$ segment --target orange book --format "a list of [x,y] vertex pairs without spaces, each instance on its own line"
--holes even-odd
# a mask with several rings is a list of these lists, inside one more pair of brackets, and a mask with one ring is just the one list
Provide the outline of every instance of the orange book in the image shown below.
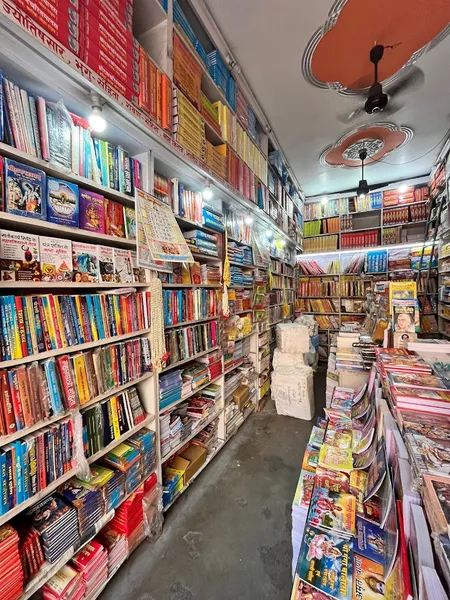
[[24,420],[25,428],[30,426],[36,421],[35,417],[32,404],[26,367],[23,365],[18,367],[16,371],[17,375],[18,392],[20,396],[21,401]]
[[162,73],[157,68],[156,77],[156,98],[157,122],[161,127],[162,119]]
[[161,124],[162,128],[168,131],[171,131],[171,116],[172,85],[170,80],[166,74],[162,74],[161,89]]

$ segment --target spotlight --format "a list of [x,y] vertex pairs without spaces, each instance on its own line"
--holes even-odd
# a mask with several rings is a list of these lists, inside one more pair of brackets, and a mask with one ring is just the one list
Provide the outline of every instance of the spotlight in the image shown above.
[[106,122],[102,114],[102,105],[104,104],[104,100],[97,94],[93,93],[91,94],[92,106],[92,112],[88,119],[91,129],[95,132],[100,133],[104,131],[106,127]]
[[250,215],[246,215],[244,219],[244,224],[249,226],[252,225],[253,221],[253,217]]
[[403,194],[407,192],[408,188],[409,187],[405,184],[401,184],[398,189],[398,192],[401,194]]
[[286,241],[283,239],[281,239],[279,243],[282,248],[286,246]]
[[328,197],[326,196],[324,196],[321,201],[321,202],[323,205],[327,204],[328,201]]
[[211,200],[213,196],[213,193],[210,187],[210,185],[211,184],[207,183],[202,193],[202,196],[204,200]]
[[265,233],[266,237],[269,239],[271,239],[273,236],[273,234],[271,230],[269,229],[267,229]]

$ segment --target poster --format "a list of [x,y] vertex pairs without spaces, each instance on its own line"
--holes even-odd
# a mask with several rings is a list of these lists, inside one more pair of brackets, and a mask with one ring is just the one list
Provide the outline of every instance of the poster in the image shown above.
[[139,217],[138,216],[137,223],[138,232],[137,255],[137,260],[139,267],[161,272],[170,273],[174,272],[172,263],[160,261],[152,261],[150,250],[146,238],[143,226]]
[[138,209],[139,221],[143,228],[146,241],[153,261],[159,261],[182,262],[193,263],[194,260],[170,207],[166,204],[137,188],[135,192]]

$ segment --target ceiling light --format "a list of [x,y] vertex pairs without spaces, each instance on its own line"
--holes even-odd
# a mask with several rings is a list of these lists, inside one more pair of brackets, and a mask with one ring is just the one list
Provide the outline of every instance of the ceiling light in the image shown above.
[[279,242],[279,243],[282,248],[286,246],[286,241],[283,239],[282,238]]
[[213,196],[213,193],[210,187],[210,185],[211,184],[207,183],[202,193],[202,196],[204,200],[211,200]]
[[326,196],[324,196],[321,201],[321,202],[323,205],[327,204],[328,201],[328,197]]
[[269,239],[273,237],[273,234],[271,230],[269,229],[267,229],[265,233],[266,237]]
[[104,104],[104,100],[97,94],[93,93],[91,94],[92,106],[92,112],[88,119],[91,129],[95,132],[100,133],[104,131],[106,127],[106,122],[102,114],[102,105]]
[[407,192],[408,188],[409,187],[405,184],[401,184],[398,189],[398,192],[401,194],[403,194]]
[[246,215],[244,219],[244,224],[249,226],[252,225],[253,221],[253,217],[250,215]]

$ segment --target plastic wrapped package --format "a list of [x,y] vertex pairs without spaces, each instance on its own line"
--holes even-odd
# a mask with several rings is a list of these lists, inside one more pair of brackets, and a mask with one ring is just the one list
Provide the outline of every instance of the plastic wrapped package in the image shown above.
[[315,414],[315,410],[313,386],[313,371],[311,367],[299,365],[295,367],[280,367],[272,373],[272,381],[271,386],[272,396],[275,402],[277,414],[286,415],[305,420],[311,420]]
[[307,353],[303,354],[294,353],[288,352],[282,352],[277,347],[274,351],[272,364],[274,371],[281,367],[295,367],[299,365],[308,365],[307,358]]
[[151,485],[151,477],[146,483],[144,488],[143,505],[145,529],[146,536],[149,542],[153,543],[161,536],[164,521],[163,517],[162,490],[162,486],[158,484]]
[[294,323],[307,326],[309,331],[309,336],[314,336],[318,335],[318,324],[315,319],[312,315],[301,315],[295,319]]
[[76,464],[77,470],[76,476],[87,483],[91,478],[91,472],[89,464],[84,453],[83,440],[83,429],[82,414],[74,414],[73,419],[74,434],[73,437],[74,441],[73,458],[73,464]]
[[277,349],[284,353],[303,354],[309,352],[310,346],[310,336],[308,326],[295,323],[287,323],[285,324],[278,324],[276,327],[276,335]]

